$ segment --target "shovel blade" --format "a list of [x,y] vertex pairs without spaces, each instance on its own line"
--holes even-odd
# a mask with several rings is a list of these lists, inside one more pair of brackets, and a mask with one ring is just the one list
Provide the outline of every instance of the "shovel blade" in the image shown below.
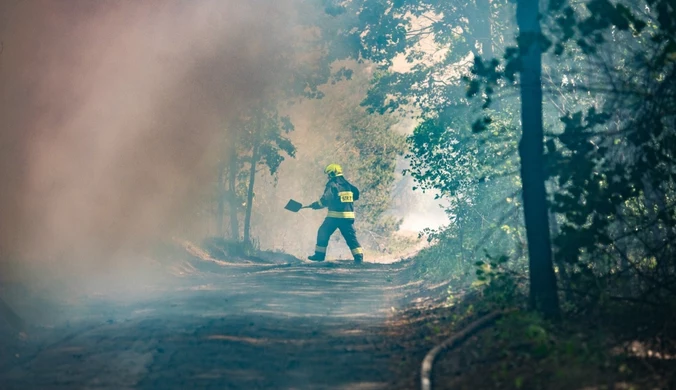
[[289,210],[293,212],[297,212],[302,208],[302,204],[292,199],[286,204],[285,209]]

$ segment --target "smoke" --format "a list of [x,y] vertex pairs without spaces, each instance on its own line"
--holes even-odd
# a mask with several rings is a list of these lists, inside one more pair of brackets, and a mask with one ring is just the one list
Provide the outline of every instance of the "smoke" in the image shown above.
[[[389,211],[403,219],[400,228],[400,232],[420,232],[426,229],[438,229],[449,224],[450,220],[446,212],[448,201],[438,198],[439,190],[428,190],[424,192],[412,189],[417,186],[413,176],[400,174],[393,192],[393,207]],[[408,136],[412,135],[419,122],[414,118],[408,117],[400,120],[393,130]],[[397,173],[401,173],[405,170],[410,169],[410,161],[402,157],[397,160]]]
[[286,46],[292,21],[288,1],[180,0],[110,1],[71,0],[66,1],[4,2],[0,8],[0,38],[3,42],[0,65],[0,268],[8,258],[60,266],[69,263],[97,265],[112,261],[114,254],[140,247],[157,238],[190,229],[195,204],[211,190],[227,137],[227,123],[245,107],[267,97],[281,77],[271,61]]

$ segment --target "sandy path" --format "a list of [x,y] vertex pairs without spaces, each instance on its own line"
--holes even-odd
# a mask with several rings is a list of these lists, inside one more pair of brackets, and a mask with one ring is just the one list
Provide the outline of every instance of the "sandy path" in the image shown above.
[[299,264],[267,269],[259,267],[231,267],[224,273],[208,273],[183,279],[180,286],[162,290],[140,302],[113,302],[104,298],[91,302],[67,323],[61,323],[51,328],[35,330],[18,357],[3,357],[16,360],[0,365],[0,388],[5,389],[264,389],[386,389],[396,367],[387,348],[386,322],[393,306],[397,305],[400,290],[397,286],[398,266],[373,264],[357,267],[347,263]]

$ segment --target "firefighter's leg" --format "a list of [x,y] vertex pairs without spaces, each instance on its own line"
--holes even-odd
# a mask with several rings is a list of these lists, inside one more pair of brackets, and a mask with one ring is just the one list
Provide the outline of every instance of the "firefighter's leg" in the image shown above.
[[309,260],[318,261],[324,261],[330,237],[338,227],[333,218],[326,218],[322,224],[319,228],[317,235],[317,242],[314,255],[308,257]]
[[359,264],[363,262],[363,250],[360,244],[357,239],[356,234],[354,226],[354,220],[350,219],[347,219],[342,221],[341,225],[339,227],[342,234],[354,258],[355,263]]

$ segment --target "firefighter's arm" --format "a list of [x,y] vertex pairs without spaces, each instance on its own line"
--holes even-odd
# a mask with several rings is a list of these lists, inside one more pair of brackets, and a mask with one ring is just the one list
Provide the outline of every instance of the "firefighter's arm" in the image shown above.
[[332,195],[331,187],[327,185],[323,194],[321,198],[317,201],[311,204],[310,207],[313,209],[319,209],[327,207]]
[[352,192],[353,192],[353,200],[355,201],[359,200],[360,193],[358,188],[355,186],[351,184],[350,184]]

